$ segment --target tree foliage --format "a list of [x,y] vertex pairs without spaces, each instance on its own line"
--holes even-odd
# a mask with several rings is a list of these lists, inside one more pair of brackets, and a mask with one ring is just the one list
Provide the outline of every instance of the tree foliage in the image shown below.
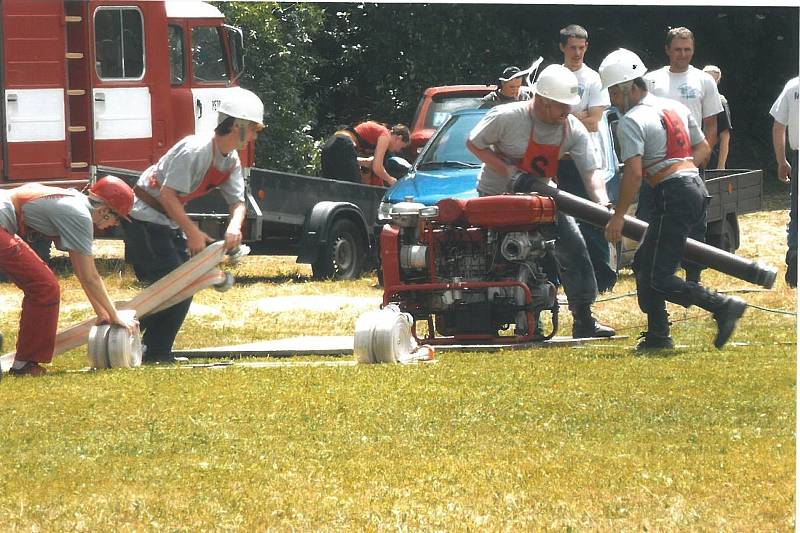
[[650,69],[665,65],[664,38],[669,27],[686,26],[693,30],[697,44],[693,65],[717,64],[724,71],[720,89],[731,105],[734,127],[729,168],[772,168],[769,107],[787,80],[798,73],[798,8],[794,7],[517,5],[513,4],[277,3],[220,3],[230,22],[246,30],[247,72],[241,84],[259,91],[267,104],[269,128],[258,149],[258,164],[264,166],[301,172],[315,171],[318,144],[338,126],[370,118],[385,122],[410,122],[422,92],[429,86],[468,83],[493,83],[506,65],[525,67],[541,54],[546,64],[563,61],[558,46],[558,29],[574,22],[587,28],[591,37],[586,62],[595,69],[607,53],[621,46],[638,52]]

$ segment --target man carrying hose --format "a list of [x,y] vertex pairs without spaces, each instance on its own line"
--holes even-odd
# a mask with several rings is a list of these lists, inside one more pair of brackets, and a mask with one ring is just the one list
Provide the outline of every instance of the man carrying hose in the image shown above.
[[615,244],[621,237],[625,213],[635,197],[643,178],[652,189],[655,201],[650,223],[634,258],[633,268],[635,272],[639,307],[648,316],[648,328],[637,345],[636,350],[673,348],[665,300],[687,307],[696,305],[712,313],[719,329],[713,345],[720,349],[730,337],[738,320],[745,311],[746,303],[739,298],[723,296],[692,281],[687,282],[675,275],[680,263],[687,237],[701,238],[705,233],[708,192],[698,170],[697,164],[706,160],[710,150],[699,124],[683,104],[649,94],[643,76],[647,70],[640,58],[631,51],[620,49],[608,54],[599,69],[604,88],[608,89],[611,103],[624,113],[618,124],[618,134],[624,168],[618,202],[605,230],[606,239]]
[[[145,283],[152,283],[167,275],[206,247],[213,239],[189,218],[184,208],[185,202],[218,189],[229,206],[230,216],[224,239],[226,250],[232,250],[239,246],[242,238],[241,228],[246,214],[244,201],[245,187],[242,169],[237,150],[254,141],[263,127],[264,106],[259,97],[250,91],[238,87],[222,101],[219,108],[218,124],[212,135],[191,135],[178,142],[154,165],[143,171],[134,188],[136,199],[129,222],[124,222],[126,257],[133,265],[137,279]],[[189,309],[191,297],[164,310],[145,317],[141,322],[145,361],[171,361],[173,343]]]

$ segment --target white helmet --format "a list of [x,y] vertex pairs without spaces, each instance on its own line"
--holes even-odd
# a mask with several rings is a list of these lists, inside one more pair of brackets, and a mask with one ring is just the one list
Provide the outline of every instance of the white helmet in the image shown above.
[[625,82],[631,81],[646,74],[647,70],[644,64],[636,53],[623,48],[621,48],[608,54],[599,67],[599,72],[601,79],[603,89]]
[[541,73],[532,90],[540,96],[568,105],[575,105],[579,103],[581,98],[579,94],[578,81],[574,73],[562,65],[553,64],[546,67]]
[[[264,126],[264,106],[262,101],[255,93],[240,87],[236,87],[229,90],[226,94],[218,109],[218,112],[227,116],[247,120],[256,123],[262,130]],[[226,117],[219,117],[221,122]]]

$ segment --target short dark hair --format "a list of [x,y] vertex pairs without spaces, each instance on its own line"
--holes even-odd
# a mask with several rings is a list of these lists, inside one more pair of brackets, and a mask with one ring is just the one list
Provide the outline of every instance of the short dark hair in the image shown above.
[[673,39],[677,38],[684,39],[690,39],[694,44],[694,37],[692,31],[685,27],[670,28],[667,33],[665,42],[665,46],[669,47]]
[[638,77],[633,80],[633,85],[637,86],[640,90],[647,92],[649,88],[647,83],[642,77]]
[[403,142],[407,143],[410,142],[410,131],[408,127],[402,124],[395,124],[391,129],[391,134],[396,135],[402,138]]
[[588,40],[588,33],[586,29],[579,25],[575,24],[571,24],[561,29],[559,33],[560,37],[560,44],[567,44],[569,37],[580,39]]
[[218,124],[214,130],[215,134],[220,136],[228,134],[232,129],[234,123],[236,119],[235,117],[227,116],[223,121]]

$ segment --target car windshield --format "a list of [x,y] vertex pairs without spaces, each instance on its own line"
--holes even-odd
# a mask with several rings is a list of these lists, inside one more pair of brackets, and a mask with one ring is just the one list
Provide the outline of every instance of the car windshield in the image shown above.
[[466,168],[479,167],[481,163],[474,154],[467,149],[466,143],[469,133],[485,114],[479,113],[469,113],[452,117],[436,135],[432,142],[420,157],[416,167],[421,168],[439,165],[444,166],[462,166]]
[[447,98],[439,101],[435,100],[431,103],[428,113],[425,120],[425,128],[435,129],[442,125],[453,113],[461,109],[476,108],[480,105],[481,96],[461,96]]

